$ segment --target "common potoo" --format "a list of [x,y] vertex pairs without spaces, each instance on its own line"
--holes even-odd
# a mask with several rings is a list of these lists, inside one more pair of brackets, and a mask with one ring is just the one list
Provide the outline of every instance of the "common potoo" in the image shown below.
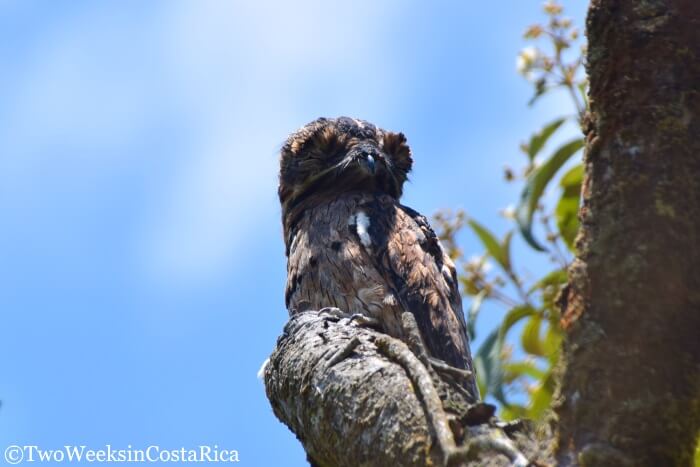
[[[403,185],[412,166],[411,152],[403,134],[385,131],[365,121],[343,117],[335,119],[319,118],[291,135],[282,148],[279,192],[288,260],[286,304],[290,313],[334,307],[352,314],[361,314],[379,322],[384,333],[402,339],[401,315],[405,310],[413,313],[429,355],[453,367],[473,371],[466,328],[454,265],[443,249],[425,217],[400,203]],[[467,389],[475,402],[479,398],[473,377]]]

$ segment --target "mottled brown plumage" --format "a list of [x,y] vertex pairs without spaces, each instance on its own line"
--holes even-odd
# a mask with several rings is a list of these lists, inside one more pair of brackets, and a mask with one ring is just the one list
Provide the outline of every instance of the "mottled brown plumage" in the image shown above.
[[[454,265],[445,253],[425,217],[399,203],[403,185],[412,166],[411,154],[403,134],[384,131],[367,122],[342,117],[337,119],[318,119],[291,135],[282,149],[279,195],[282,206],[284,230],[288,259],[286,304],[290,313],[333,306],[351,314],[361,314],[377,320],[386,334],[402,339],[401,313],[409,310],[415,317],[429,355],[457,368],[473,371],[461,302]],[[475,402],[479,397],[473,381],[466,387]]]

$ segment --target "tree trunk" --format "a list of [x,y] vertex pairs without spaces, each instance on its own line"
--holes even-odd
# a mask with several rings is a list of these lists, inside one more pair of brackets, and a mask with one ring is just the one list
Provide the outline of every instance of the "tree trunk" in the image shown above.
[[586,132],[585,176],[581,214],[582,228],[577,241],[579,256],[569,270],[570,284],[563,297],[565,338],[562,383],[556,407],[558,418],[558,465],[613,466],[690,466],[700,423],[700,109],[700,2],[696,0],[593,0],[587,21],[590,106]]

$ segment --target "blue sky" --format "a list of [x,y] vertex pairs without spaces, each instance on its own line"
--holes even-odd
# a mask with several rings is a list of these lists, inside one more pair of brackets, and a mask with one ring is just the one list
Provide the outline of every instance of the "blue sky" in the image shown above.
[[[514,70],[523,28],[541,19],[540,1],[481,2],[361,1],[350,2],[200,1],[53,2],[0,0],[0,263],[0,362],[0,449],[10,444],[36,444],[49,449],[71,444],[177,448],[208,444],[239,450],[243,465],[306,465],[302,449],[291,433],[274,418],[255,372],[272,349],[286,319],[283,297],[285,262],[276,192],[278,151],[287,134],[318,116],[351,115],[406,134],[415,156],[414,172],[403,202],[428,215],[443,207],[461,207],[502,234],[510,225],[496,213],[518,198],[517,188],[501,181],[504,164],[521,165],[518,144],[549,118],[570,109],[556,95],[528,109],[531,87]],[[569,14],[581,26],[586,2],[569,2]],[[474,237],[464,236],[463,247],[469,254],[482,252]],[[479,322],[479,329],[489,329],[497,318],[496,311]],[[535,272],[541,259],[524,255]]]

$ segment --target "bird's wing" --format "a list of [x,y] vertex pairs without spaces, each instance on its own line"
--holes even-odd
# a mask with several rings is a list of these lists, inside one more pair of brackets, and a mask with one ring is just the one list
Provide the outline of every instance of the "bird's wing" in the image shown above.
[[402,306],[414,315],[425,344],[430,354],[454,367],[474,371],[471,358],[465,322],[454,264],[442,248],[437,237],[424,216],[411,209],[394,202],[391,207],[382,202],[377,208],[385,212],[393,210],[394,216],[376,215],[377,234],[385,236],[382,251],[377,253],[382,269],[388,272],[386,279],[398,294]]

